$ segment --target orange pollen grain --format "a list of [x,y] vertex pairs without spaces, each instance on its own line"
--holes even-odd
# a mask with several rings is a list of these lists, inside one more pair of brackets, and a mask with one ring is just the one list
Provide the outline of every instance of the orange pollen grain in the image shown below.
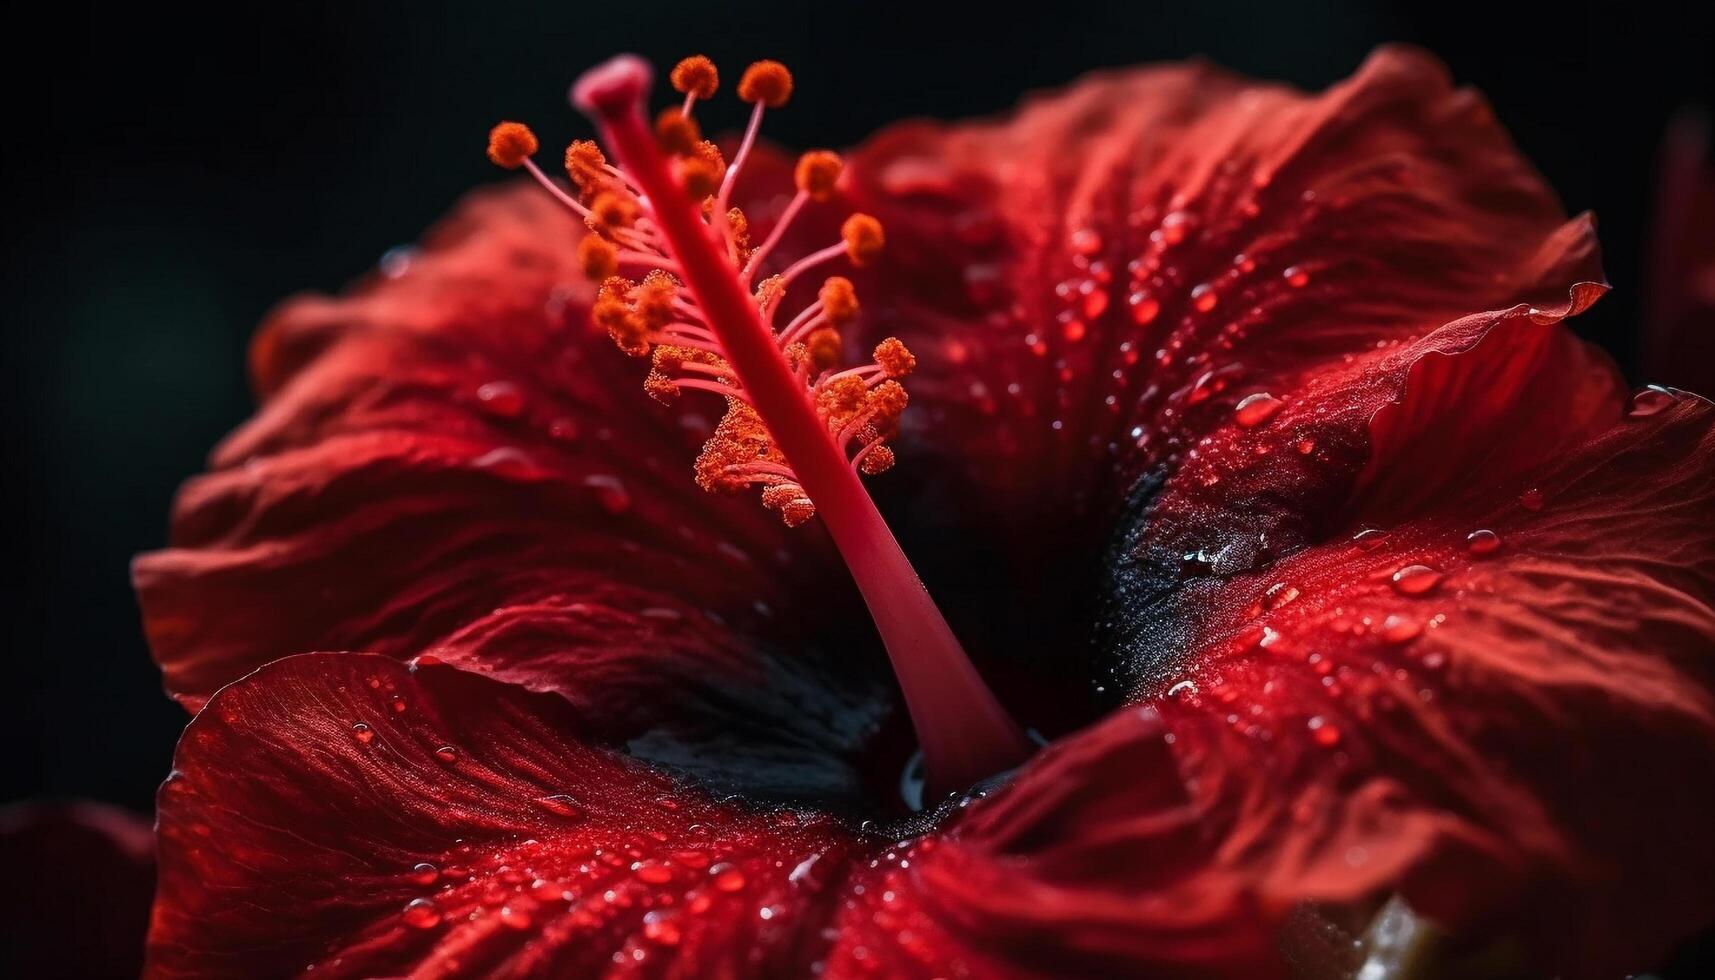
[[669,77],[672,87],[681,94],[686,94],[705,100],[713,96],[718,89],[719,83],[718,69],[708,57],[700,55],[694,55],[681,60],[672,70]]
[[856,266],[864,266],[878,257],[885,243],[882,225],[875,217],[866,214],[854,213],[846,219],[841,228],[841,236],[845,244],[848,257]]
[[837,154],[826,150],[811,150],[800,156],[795,170],[796,186],[816,201],[825,201],[832,193],[843,168],[843,162]]
[[577,246],[577,259],[586,277],[593,281],[604,281],[615,275],[618,267],[617,249],[611,244],[596,235],[591,234],[584,237]]
[[916,366],[916,358],[902,342],[893,337],[887,337],[873,350],[875,363],[881,367],[888,377],[893,378],[903,377],[910,374]]
[[749,103],[761,102],[770,108],[780,108],[788,101],[793,89],[793,80],[790,71],[778,61],[764,60],[753,63],[747,68],[740,81],[737,90],[740,99]]
[[859,311],[859,305],[852,282],[847,278],[839,276],[830,276],[825,281],[819,292],[819,299],[823,306],[824,313],[829,321],[837,326],[845,324],[855,319]]
[[524,161],[534,154],[539,147],[537,138],[529,127],[521,123],[507,121],[497,124],[490,130],[487,148],[487,156],[495,164],[508,169],[515,169],[523,165]]
[[683,114],[674,109],[665,109],[656,118],[655,130],[658,142],[664,152],[677,156],[690,155],[702,138],[700,129],[694,118]]
[[606,178],[606,158],[596,143],[592,141],[581,140],[572,142],[566,149],[564,163],[568,176],[576,187],[585,194],[593,192]]

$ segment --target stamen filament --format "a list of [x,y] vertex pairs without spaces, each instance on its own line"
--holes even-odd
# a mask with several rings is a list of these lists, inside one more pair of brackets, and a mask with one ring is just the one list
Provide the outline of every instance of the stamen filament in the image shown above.
[[[726,393],[747,399],[757,411],[849,567],[884,641],[919,739],[932,790],[951,791],[1017,765],[1030,754],[1030,744],[984,683],[904,554],[843,451],[828,432],[729,257],[725,233],[717,238],[664,159],[642,110],[651,72],[638,58],[620,57],[585,74],[574,88],[574,102],[595,120],[604,142],[631,176],[677,262],[676,273],[694,295],[705,320],[716,334],[742,388]],[[784,282],[847,251],[842,244],[813,253],[786,270]],[[754,133],[750,133],[722,187],[729,189]],[[759,100],[751,122],[753,131],[762,114]],[[676,383],[698,388],[696,378]]]
[[807,192],[799,191],[790,201],[764,242],[753,251],[742,273],[742,279],[747,285],[751,283],[756,270],[760,268],[762,262],[783,237],[787,229],[810,197]]

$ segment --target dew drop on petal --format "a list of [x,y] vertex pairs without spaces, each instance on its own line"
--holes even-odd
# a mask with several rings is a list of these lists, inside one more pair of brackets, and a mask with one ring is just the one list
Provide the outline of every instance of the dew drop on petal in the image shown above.
[[1139,326],[1144,326],[1153,322],[1160,313],[1160,303],[1152,296],[1146,292],[1138,291],[1132,293],[1128,299],[1128,304],[1132,321]]
[[649,884],[665,884],[673,880],[674,874],[671,868],[666,865],[656,861],[634,862],[632,869],[638,879]]
[[1382,640],[1391,645],[1403,645],[1421,635],[1423,627],[1421,622],[1414,618],[1400,615],[1389,615],[1382,623],[1380,633]]
[[563,794],[555,794],[536,798],[533,802],[539,807],[548,812],[566,819],[574,820],[582,818],[585,814],[583,807],[569,795]]
[[434,900],[429,898],[417,898],[407,904],[402,914],[402,918],[406,925],[416,929],[429,929],[439,924],[442,917],[441,910]]
[[1257,393],[1248,396],[1239,402],[1235,408],[1234,415],[1235,421],[1241,426],[1248,428],[1257,426],[1267,421],[1280,411],[1285,403],[1267,393]]
[[1521,506],[1530,511],[1539,511],[1544,503],[1544,495],[1540,489],[1530,488],[1521,493],[1519,500]]
[[595,492],[598,502],[608,513],[616,516],[627,512],[631,506],[631,496],[622,481],[616,476],[605,474],[593,474],[584,478],[583,485]]
[[1669,390],[1656,386],[1648,386],[1632,395],[1627,413],[1629,417],[1642,418],[1652,416],[1676,404],[1677,397]]
[[426,886],[435,884],[439,877],[439,870],[434,864],[427,862],[422,862],[415,865],[409,879],[416,884]]
[[459,755],[458,751],[454,746],[448,745],[442,745],[434,751],[437,758],[444,762],[450,763],[456,761]]
[[1415,596],[1424,594],[1432,590],[1440,583],[1442,576],[1440,572],[1426,565],[1412,564],[1401,568],[1392,574],[1391,580],[1394,588],[1402,594]]
[[1193,288],[1190,295],[1192,307],[1199,312],[1206,313],[1212,311],[1218,303],[1219,297],[1212,285],[1205,283]]
[[523,392],[514,384],[504,381],[495,381],[480,386],[477,391],[478,401],[483,410],[498,418],[510,419],[519,417],[524,412],[525,402]]
[[1500,547],[1502,542],[1500,536],[1493,531],[1486,529],[1480,529],[1470,533],[1466,538],[1467,551],[1473,556],[1485,556],[1495,553]]
[[1307,271],[1298,266],[1290,266],[1282,271],[1282,278],[1293,288],[1302,288],[1309,283],[1310,277]]
[[675,914],[662,910],[654,910],[644,916],[642,935],[649,942],[662,946],[675,946],[681,941],[681,930]]
[[500,919],[503,924],[515,930],[527,930],[532,926],[533,920],[528,911],[515,905],[508,905],[501,908],[500,913]]
[[715,865],[708,870],[713,880],[713,887],[718,891],[730,893],[742,890],[746,885],[747,881],[743,872],[730,864],[723,863]]
[[1103,245],[1102,235],[1093,229],[1085,228],[1074,232],[1069,240],[1073,251],[1085,256],[1093,256],[1101,252]]
[[1307,726],[1311,732],[1312,739],[1319,745],[1326,747],[1333,747],[1341,741],[1341,734],[1338,728],[1321,716],[1314,716],[1309,719]]
[[402,713],[406,711],[407,707],[407,702],[402,697],[394,697],[391,703],[392,710],[396,713]]
[[375,734],[371,727],[364,723],[358,723],[353,725],[352,731],[355,738],[360,744],[368,745],[373,741]]
[[1352,541],[1357,544],[1365,551],[1374,551],[1384,543],[1388,536],[1386,531],[1371,528],[1359,531],[1353,536]]

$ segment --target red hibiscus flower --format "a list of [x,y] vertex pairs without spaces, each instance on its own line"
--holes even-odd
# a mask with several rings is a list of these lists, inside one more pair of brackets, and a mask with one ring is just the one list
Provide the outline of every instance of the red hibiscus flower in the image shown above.
[[[755,110],[744,140],[715,149],[676,107],[651,127],[639,112],[647,72],[624,59],[589,75],[577,90],[613,158],[574,143],[565,186],[480,192],[404,258],[342,298],[293,300],[263,326],[251,364],[263,406],[180,495],[170,548],[135,565],[147,630],[171,693],[197,710],[159,799],[160,887],[148,945],[151,975],[1272,976],[1296,967],[1335,976],[1446,934],[1445,960],[1593,978],[1648,965],[1715,916],[1715,431],[1708,401],[1663,389],[1629,395],[1610,362],[1559,325],[1603,293],[1591,220],[1567,218],[1476,97],[1421,54],[1387,49],[1319,97],[1186,65],[1097,76],[994,122],[895,127],[849,156],[785,159],[754,144],[755,120],[790,96],[790,76],[763,62],[737,88]],[[896,787],[912,746],[921,746],[932,807],[909,814]],[[497,163],[526,165],[535,135],[503,124],[490,141]],[[717,85],[712,67],[694,58],[674,73],[687,110]],[[1335,922],[1363,920],[1385,901],[1373,942],[1335,947]],[[880,514],[885,513],[944,605],[930,603]],[[876,508],[858,481],[898,455]],[[1047,736],[1034,757],[1012,719]]]

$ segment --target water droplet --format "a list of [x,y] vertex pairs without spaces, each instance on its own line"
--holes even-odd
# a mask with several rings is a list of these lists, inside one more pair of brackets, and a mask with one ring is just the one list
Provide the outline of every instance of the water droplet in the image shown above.
[[1169,245],[1176,245],[1184,241],[1188,234],[1195,227],[1196,219],[1193,215],[1183,211],[1174,211],[1165,216],[1160,228],[1164,242]]
[[353,725],[352,729],[354,736],[359,743],[365,745],[369,744],[373,741],[375,734],[371,727],[363,723],[358,723]]
[[1391,580],[1395,589],[1402,594],[1415,596],[1424,594],[1432,590],[1440,583],[1442,576],[1440,572],[1426,565],[1414,564],[1400,568],[1392,575]]
[[437,758],[444,762],[450,763],[456,761],[459,755],[458,751],[454,746],[448,745],[442,745],[434,751]]
[[1678,399],[1672,391],[1656,386],[1649,386],[1638,391],[1632,396],[1627,415],[1634,418],[1642,418],[1652,416],[1674,405]]
[[1093,256],[1101,252],[1103,245],[1102,235],[1093,229],[1086,228],[1077,230],[1071,235],[1070,242],[1072,249],[1083,256]]
[[656,861],[634,862],[632,869],[638,879],[649,884],[665,884],[673,880],[674,874],[671,868],[666,865]]
[[1193,288],[1190,295],[1192,307],[1199,312],[1206,313],[1212,311],[1218,303],[1219,296],[1210,284],[1204,283]]
[[582,818],[586,812],[571,796],[564,794],[555,794],[536,798],[533,802],[541,808],[560,817],[574,820]]
[[605,474],[592,474],[584,478],[583,485],[596,493],[598,502],[608,513],[616,516],[627,512],[631,506],[631,496],[622,481],[616,476]]
[[395,713],[402,713],[406,711],[407,707],[407,702],[402,697],[396,697],[392,699],[391,706]]
[[1341,741],[1341,734],[1338,728],[1321,716],[1312,716],[1307,724],[1314,742],[1324,747],[1333,747]]
[[1414,639],[1422,633],[1422,623],[1413,618],[1399,615],[1389,615],[1384,621],[1381,628],[1381,636],[1384,642],[1393,645],[1402,645]]
[[410,876],[410,880],[419,885],[426,886],[432,885],[439,879],[439,870],[434,864],[427,862],[422,862],[415,865]]
[[1277,609],[1294,601],[1301,594],[1298,589],[1284,582],[1278,582],[1269,587],[1264,596],[1264,604],[1268,610]]
[[515,385],[505,381],[495,381],[483,385],[477,389],[477,397],[482,408],[490,414],[500,418],[510,419],[519,417],[523,412],[525,405],[524,393]]
[[1306,437],[1298,440],[1295,448],[1300,455],[1308,455],[1314,451],[1316,444],[1313,439]]
[[1128,301],[1132,321],[1139,326],[1144,326],[1154,321],[1160,312],[1160,303],[1147,292],[1137,291],[1130,294]]
[[713,880],[713,887],[718,891],[730,893],[740,891],[746,886],[747,880],[743,872],[730,864],[722,863],[710,867],[709,872]]
[[1289,286],[1293,288],[1301,288],[1307,285],[1310,279],[1309,273],[1305,270],[1298,266],[1290,266],[1282,271],[1282,276]]
[[398,279],[409,272],[417,253],[417,248],[408,245],[391,248],[382,254],[378,263],[381,274],[387,279]]
[[1388,537],[1387,532],[1379,529],[1365,529],[1356,533],[1352,539],[1357,544],[1365,551],[1373,551],[1380,547]]
[[[521,908],[515,905],[508,905],[501,908],[500,913],[500,919],[503,924],[513,929],[521,931],[529,929],[533,925],[533,920],[527,909]],[[530,900],[524,899],[525,903]]]
[[1248,428],[1257,426],[1267,421],[1279,412],[1284,406],[1284,402],[1267,393],[1257,393],[1248,396],[1240,401],[1235,408],[1234,415],[1235,420],[1240,426]]
[[407,904],[401,916],[406,925],[418,929],[429,929],[439,924],[442,916],[439,907],[432,898],[417,898]]
[[1490,529],[1480,529],[1470,533],[1466,539],[1467,552],[1475,556],[1484,556],[1492,554],[1499,549],[1502,543],[1500,536]]
[[1521,493],[1519,500],[1521,506],[1530,511],[1539,511],[1544,503],[1544,495],[1540,489],[1530,488]]
[[675,946],[681,941],[681,931],[674,914],[663,910],[654,910],[644,915],[643,935],[646,940],[657,945],[666,946]]

